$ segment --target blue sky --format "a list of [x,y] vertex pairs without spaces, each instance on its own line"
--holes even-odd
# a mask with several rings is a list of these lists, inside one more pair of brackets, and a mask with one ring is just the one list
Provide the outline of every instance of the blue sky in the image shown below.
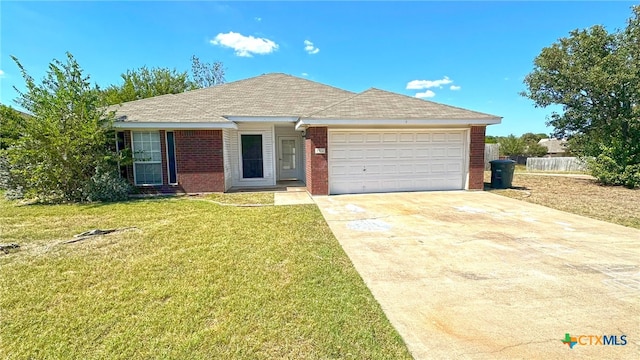
[[12,86],[24,89],[24,83],[10,55],[16,56],[35,79],[42,79],[51,59],[64,59],[67,51],[71,52],[94,82],[102,86],[120,82],[120,73],[143,66],[175,68],[182,71],[190,69],[190,56],[195,55],[205,62],[222,61],[226,68],[226,80],[232,81],[271,72],[282,72],[357,92],[373,87],[443,103],[502,116],[503,123],[488,127],[488,135],[521,134],[525,132],[552,132],[544,124],[551,109],[536,109],[531,101],[518,95],[524,88],[522,80],[532,69],[534,58],[542,49],[575,29],[601,24],[611,31],[624,27],[634,2],[337,2],[125,2],[98,1],[90,2],[40,2],[3,0],[0,5],[0,102],[11,105],[17,95]]

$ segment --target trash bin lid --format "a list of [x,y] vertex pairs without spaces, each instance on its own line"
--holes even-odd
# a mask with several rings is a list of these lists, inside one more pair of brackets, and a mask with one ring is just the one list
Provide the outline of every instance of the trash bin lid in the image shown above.
[[507,164],[516,163],[516,161],[512,160],[493,160],[491,161],[488,162],[492,164],[494,163],[499,164]]

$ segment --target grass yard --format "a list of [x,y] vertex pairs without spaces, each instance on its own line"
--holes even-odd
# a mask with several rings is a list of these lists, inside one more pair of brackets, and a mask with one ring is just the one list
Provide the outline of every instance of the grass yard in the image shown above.
[[[12,202],[0,200],[0,243],[20,243],[19,251],[0,255],[0,352],[3,358],[136,359],[166,358],[181,359],[271,359],[275,358],[306,359],[332,358],[371,359],[411,358],[407,350],[327,226],[315,205],[298,206],[233,207],[183,197],[134,200],[122,203],[93,205],[17,206]],[[95,228],[104,229],[136,227],[70,244],[62,244],[78,233]],[[227,203],[269,203],[269,193],[255,197],[251,195],[215,196],[215,201]]]
[[[499,190],[489,188],[489,184],[485,184],[485,188],[493,193],[542,205],[560,210],[626,226],[640,229],[640,190],[632,190],[622,187],[600,186],[592,180],[566,177],[534,175],[516,172],[512,184],[515,189]],[[490,172],[485,172],[485,182],[490,183]]]

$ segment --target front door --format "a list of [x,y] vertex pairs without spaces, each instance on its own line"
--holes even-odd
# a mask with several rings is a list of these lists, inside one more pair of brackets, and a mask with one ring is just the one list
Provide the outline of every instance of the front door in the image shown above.
[[280,136],[278,142],[278,160],[279,180],[295,180],[299,179],[299,161],[298,146],[299,138],[292,136]]

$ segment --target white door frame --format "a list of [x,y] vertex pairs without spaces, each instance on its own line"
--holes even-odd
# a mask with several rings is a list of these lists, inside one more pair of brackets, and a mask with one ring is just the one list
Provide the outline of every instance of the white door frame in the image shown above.
[[283,180],[281,173],[282,171],[281,167],[282,151],[282,140],[294,140],[294,145],[296,152],[295,167],[295,173],[293,177],[285,177],[284,180],[293,180],[291,179],[300,180],[301,178],[300,172],[301,164],[301,154],[300,137],[291,135],[281,135],[277,136],[276,145],[277,150],[276,153],[277,157],[276,161],[277,163],[276,167],[277,173],[277,180]]

